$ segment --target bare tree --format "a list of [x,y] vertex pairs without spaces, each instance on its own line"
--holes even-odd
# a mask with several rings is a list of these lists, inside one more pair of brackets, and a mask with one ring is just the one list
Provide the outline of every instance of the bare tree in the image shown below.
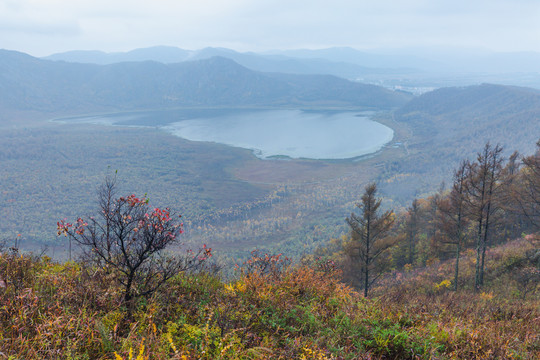
[[478,152],[477,161],[469,165],[467,187],[467,202],[471,217],[473,218],[477,225],[476,251],[475,288],[479,289],[483,284],[485,256],[488,240],[489,229],[491,217],[498,208],[496,203],[502,172],[502,164],[503,160],[501,156],[502,148],[498,144],[493,148],[488,142],[481,153]]
[[353,213],[346,220],[351,228],[351,240],[349,248],[346,250],[350,258],[359,263],[363,280],[364,296],[367,297],[369,289],[381,274],[376,265],[379,257],[395,243],[384,236],[389,231],[393,224],[394,220],[394,215],[393,211],[387,211],[380,216],[378,210],[381,204],[381,199],[376,199],[376,194],[377,188],[375,183],[366,185],[364,194],[362,197],[362,202],[356,205],[361,211],[360,216]]
[[174,216],[169,209],[150,208],[147,197],[138,198],[134,195],[116,197],[116,177],[107,177],[98,191],[99,210],[97,216],[86,219],[78,218],[75,223],[69,223],[63,220],[58,223],[58,235],[63,234],[80,245],[87,258],[96,265],[116,274],[116,277],[123,288],[124,301],[129,307],[133,298],[149,296],[167,281],[180,272],[196,267],[211,256],[211,249],[204,246],[196,252],[190,251],[184,256],[174,255],[166,253],[165,249],[179,243],[179,236],[182,232],[182,224],[179,216]]

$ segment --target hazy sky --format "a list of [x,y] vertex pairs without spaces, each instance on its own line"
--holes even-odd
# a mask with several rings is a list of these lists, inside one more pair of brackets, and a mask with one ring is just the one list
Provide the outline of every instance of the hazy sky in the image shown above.
[[239,51],[302,48],[322,48],[336,46],[350,46],[360,49],[393,48],[428,46],[478,47],[499,51],[540,51],[540,0],[293,0],[0,0],[0,48],[22,51],[37,57],[74,49],[113,51],[122,51],[157,45],[167,45],[196,50],[208,46],[228,47]]

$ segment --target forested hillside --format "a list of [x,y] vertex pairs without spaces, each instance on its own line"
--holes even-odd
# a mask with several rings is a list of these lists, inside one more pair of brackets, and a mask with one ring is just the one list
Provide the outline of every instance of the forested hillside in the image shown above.
[[[396,120],[406,122],[414,126],[415,130],[425,135],[423,141],[432,144],[438,148],[441,156],[450,148],[454,149],[451,153],[456,159],[464,156],[465,149],[470,149],[472,144],[476,144],[488,141],[523,152],[531,152],[535,141],[538,135],[538,128],[540,124],[540,91],[528,88],[487,84],[457,88],[443,88],[425,94],[416,98],[398,110],[395,115]],[[422,146],[420,143],[413,146]]]
[[[504,157],[500,146],[487,143],[474,160],[464,160],[454,169],[452,181],[448,190],[442,190],[426,198],[414,199],[406,209],[395,213],[388,209],[383,213],[379,207],[382,200],[376,196],[377,188],[374,183],[367,186],[361,200],[357,205],[360,214],[353,213],[346,219],[351,229],[350,236],[332,240],[329,244],[318,249],[314,256],[332,262],[344,270],[348,282],[364,289],[365,296],[381,274],[389,270],[408,270],[427,266],[437,260],[455,259],[455,272],[452,279],[448,279],[453,285],[454,290],[464,287],[477,290],[482,288],[485,278],[488,249],[526,234],[536,234],[540,229],[540,139],[535,154],[522,158],[516,151],[509,158]],[[469,262],[475,265],[473,281],[463,282],[460,276],[460,257],[466,253],[469,257]],[[533,290],[539,285],[540,273],[534,269],[540,253],[530,250],[531,271],[528,282],[534,279]],[[535,235],[531,235],[532,246],[538,246]]]
[[[451,191],[414,201],[406,213],[379,212],[377,198],[375,185],[367,186],[356,216],[350,216],[351,234],[335,240],[315,254],[293,264],[284,254],[253,251],[250,258],[238,263],[229,278],[220,277],[224,270],[211,261],[215,252],[203,244],[193,251],[168,253],[166,249],[182,237],[180,219],[166,208],[154,208],[146,197],[117,194],[115,178],[109,176],[97,192],[99,208],[94,217],[58,221],[57,231],[82,247],[82,258],[59,264],[47,257],[18,252],[17,248],[0,247],[0,351],[2,355],[28,358],[207,359],[500,359],[537,359],[540,354],[539,322],[540,260],[539,244],[540,140],[535,155],[503,159],[497,146],[486,145],[475,161],[466,161],[455,172]],[[357,291],[366,283],[356,281],[371,274],[363,296]],[[478,282],[479,256],[482,252],[482,281]],[[370,258],[368,240],[373,240]]]
[[478,144],[484,144],[489,141],[493,144],[500,144],[504,149],[504,155],[509,156],[514,149],[523,154],[530,154],[534,152],[534,145],[537,141],[540,127],[540,92],[534,89],[488,84],[455,88],[442,88],[417,97],[394,113],[395,121],[410,126],[413,135],[403,141],[407,156],[395,161],[390,168],[399,174],[389,183],[382,183],[380,188],[389,193],[406,194],[405,189],[423,194],[428,182],[434,183],[448,182],[449,175],[462,159],[472,159],[478,150]]

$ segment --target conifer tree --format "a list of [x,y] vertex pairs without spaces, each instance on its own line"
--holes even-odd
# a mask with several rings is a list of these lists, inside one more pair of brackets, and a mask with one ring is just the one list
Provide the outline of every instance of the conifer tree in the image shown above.
[[365,191],[362,197],[362,202],[356,205],[360,210],[360,215],[353,213],[346,220],[351,228],[351,242],[346,250],[350,259],[359,266],[363,282],[364,296],[367,297],[369,289],[381,274],[380,269],[377,265],[377,261],[381,255],[395,243],[385,236],[393,225],[394,219],[394,214],[392,210],[379,214],[379,208],[381,204],[381,199],[376,198],[377,187],[375,183],[371,183],[365,187]]
[[464,242],[464,233],[466,228],[467,222],[465,215],[465,198],[466,182],[468,178],[469,162],[463,161],[454,173],[454,180],[450,194],[446,197],[439,199],[438,212],[438,227],[446,235],[448,239],[447,243],[455,245],[455,254],[454,289],[457,292],[458,286],[460,253]]
[[417,240],[418,227],[420,211],[418,199],[414,199],[411,205],[407,210],[407,214],[406,233],[408,248],[408,264],[413,264],[415,255],[415,248]]
[[493,148],[488,142],[481,153],[478,152],[477,161],[469,165],[467,187],[467,203],[470,211],[470,215],[476,223],[477,230],[476,243],[475,289],[479,289],[483,284],[485,257],[489,235],[490,226],[493,220],[491,217],[497,209],[497,198],[502,172],[502,164],[503,160],[501,156],[502,148],[498,144]]

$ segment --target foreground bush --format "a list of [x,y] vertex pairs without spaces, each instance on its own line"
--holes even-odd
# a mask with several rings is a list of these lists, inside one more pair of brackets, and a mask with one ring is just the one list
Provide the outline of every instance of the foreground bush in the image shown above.
[[23,359],[309,359],[462,359],[466,358],[491,359],[511,358],[534,359],[540,354],[538,332],[538,300],[531,297],[525,301],[503,299],[489,293],[449,292],[444,283],[432,291],[415,291],[393,287],[386,295],[366,300],[352,289],[339,282],[337,274],[327,267],[290,266],[284,258],[255,253],[252,259],[242,266],[233,282],[225,282],[205,272],[179,274],[150,298],[138,298],[131,316],[127,316],[122,289],[109,273],[74,262],[58,264],[45,257],[38,258],[11,251],[0,254],[0,358]]

